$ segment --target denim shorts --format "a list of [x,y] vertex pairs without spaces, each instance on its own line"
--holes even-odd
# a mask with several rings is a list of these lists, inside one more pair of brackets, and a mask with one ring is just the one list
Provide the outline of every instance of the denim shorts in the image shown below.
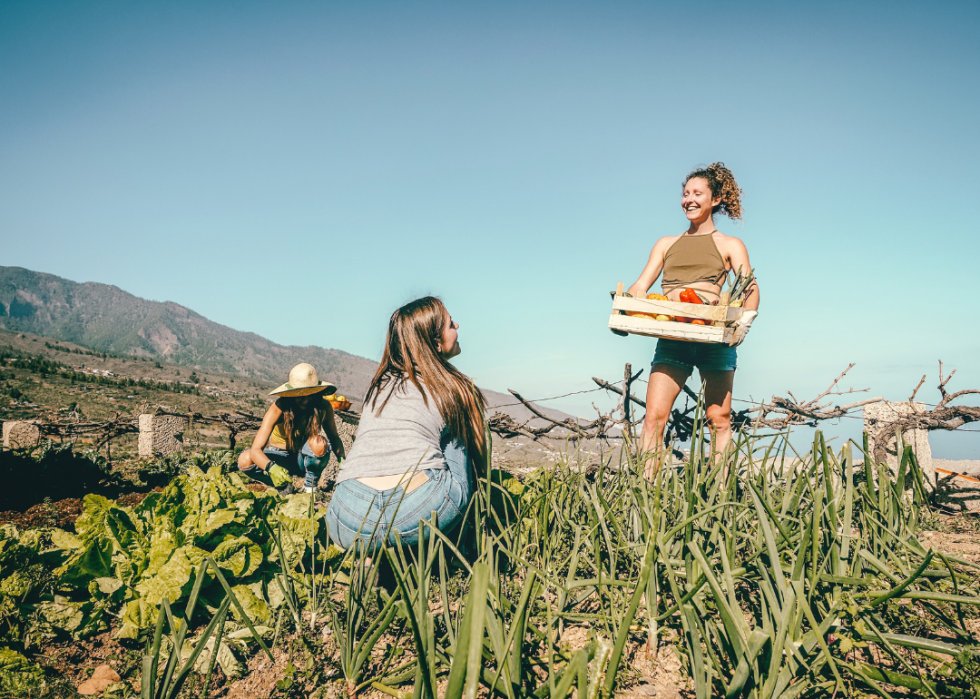
[[737,362],[737,352],[735,347],[717,343],[701,343],[659,338],[652,364],[666,364],[678,367],[690,372],[696,367],[700,370],[715,371],[735,371]]
[[437,513],[437,527],[446,533],[461,523],[475,488],[465,449],[454,441],[443,449],[447,468],[424,470],[429,480],[406,495],[402,486],[384,490],[378,490],[351,478],[338,483],[325,516],[331,539],[346,550],[359,538],[370,551],[374,551],[383,543],[417,544],[420,537],[420,520],[430,520],[433,512]]

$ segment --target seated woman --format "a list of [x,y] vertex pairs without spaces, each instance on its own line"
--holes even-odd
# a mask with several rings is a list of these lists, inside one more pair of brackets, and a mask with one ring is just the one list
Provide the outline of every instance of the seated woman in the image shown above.
[[[238,467],[252,479],[270,485],[274,484],[269,469],[277,465],[282,467],[291,475],[304,476],[306,493],[312,493],[323,469],[329,460],[331,446],[340,461],[346,455],[335,424],[332,405],[324,397],[336,392],[336,387],[328,382],[319,381],[315,368],[305,362],[291,368],[288,381],[270,393],[279,397],[268,409],[251,447],[243,452],[238,459]],[[280,492],[286,494],[294,492],[292,483],[288,481],[280,486]]]
[[439,298],[424,297],[399,308],[390,319],[384,354],[366,396],[357,436],[350,454],[340,469],[336,489],[325,516],[332,540],[347,549],[359,538],[372,550],[386,541],[394,544],[397,536],[404,544],[418,543],[421,519],[429,519],[435,510],[440,530],[449,531],[460,524],[475,489],[476,475],[483,471],[487,447],[484,419],[485,398],[467,377],[447,361],[461,352],[456,324]]

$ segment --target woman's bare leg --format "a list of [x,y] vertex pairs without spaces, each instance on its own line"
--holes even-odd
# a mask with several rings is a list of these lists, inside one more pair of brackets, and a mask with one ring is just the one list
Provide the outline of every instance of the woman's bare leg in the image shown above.
[[706,411],[706,416],[711,425],[713,450],[719,460],[731,441],[731,411],[732,393],[735,371],[700,371],[704,384],[704,391]]
[[322,457],[326,451],[327,445],[327,440],[321,435],[316,435],[308,439],[308,444],[310,448],[317,457]]
[[[647,407],[640,442],[640,452],[646,454],[663,452],[662,442],[665,428],[674,402],[690,374],[690,371],[673,365],[659,363],[654,365],[649,381],[646,399]],[[644,473],[649,480],[654,477],[662,462],[662,457],[652,456],[645,462]]]

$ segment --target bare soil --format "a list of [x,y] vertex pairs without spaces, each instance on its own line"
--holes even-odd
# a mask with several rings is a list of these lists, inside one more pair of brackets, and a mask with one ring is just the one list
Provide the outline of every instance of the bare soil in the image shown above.
[[[41,503],[33,506],[24,511],[11,510],[0,512],[0,524],[12,523],[22,529],[34,527],[55,527],[72,531],[76,520],[83,513],[83,500],[79,498],[67,498],[61,500]],[[114,498],[119,504],[129,507],[135,507],[152,492],[159,492],[163,488],[157,487],[151,491],[125,493]]]

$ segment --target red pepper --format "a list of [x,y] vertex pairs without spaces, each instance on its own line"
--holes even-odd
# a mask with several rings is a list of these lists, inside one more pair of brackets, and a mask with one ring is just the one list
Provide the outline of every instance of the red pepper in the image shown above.
[[700,298],[694,290],[690,288],[685,288],[680,294],[680,300],[686,303],[701,304],[703,303]]
[[[699,305],[703,303],[700,298],[694,290],[690,288],[685,288],[680,294],[680,300],[686,303],[699,304]],[[705,325],[704,321],[685,317],[678,317],[677,320],[682,322]]]

